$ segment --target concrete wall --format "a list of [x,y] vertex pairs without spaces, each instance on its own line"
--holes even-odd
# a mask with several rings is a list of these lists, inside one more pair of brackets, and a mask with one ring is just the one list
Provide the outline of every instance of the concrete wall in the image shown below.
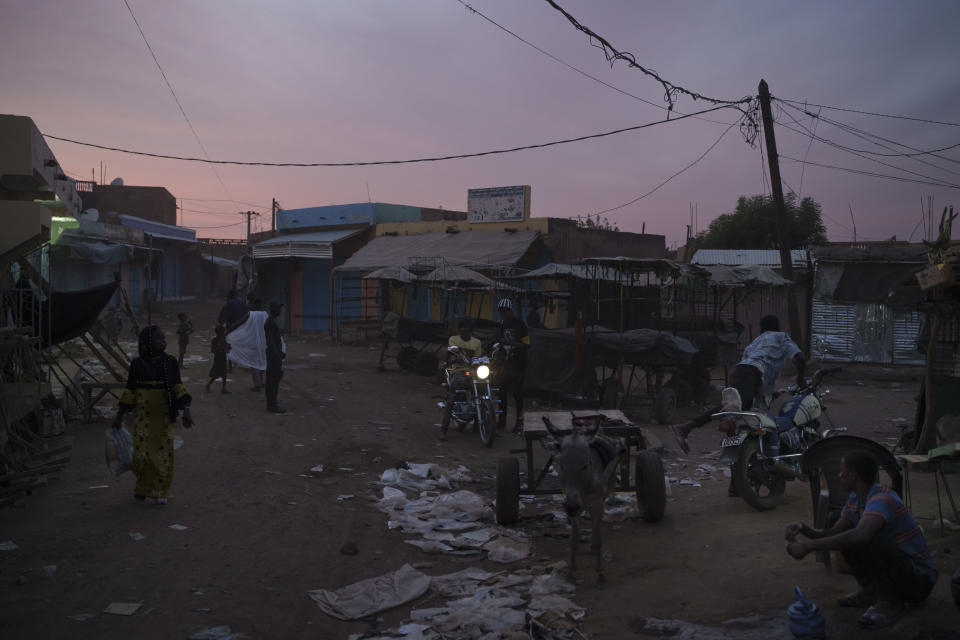
[[94,198],[96,208],[103,212],[113,212],[130,215],[170,225],[177,225],[177,216],[176,201],[173,195],[163,187],[95,185]]

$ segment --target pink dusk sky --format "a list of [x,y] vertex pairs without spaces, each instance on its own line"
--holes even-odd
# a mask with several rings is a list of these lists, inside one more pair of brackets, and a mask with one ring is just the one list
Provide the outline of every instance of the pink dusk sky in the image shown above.
[[[601,51],[544,0],[474,0],[469,5],[516,35],[584,73],[571,70],[467,9],[459,0],[203,0],[127,0],[210,158],[258,162],[369,162],[482,152],[583,136],[664,120],[663,90],[655,80],[621,62],[610,67]],[[731,101],[755,94],[762,77],[776,98],[931,121],[939,124],[808,106],[834,122],[818,121],[775,101],[776,132],[785,187],[821,202],[830,240],[865,240],[922,238],[921,207],[931,196],[936,220],[945,205],[960,205],[960,147],[908,157],[902,155],[960,144],[960,2],[944,1],[695,1],[557,0],[580,22],[672,83],[709,97]],[[268,213],[272,197],[288,208],[373,201],[465,210],[469,188],[527,184],[532,186],[532,216],[570,218],[614,208],[647,193],[701,156],[740,115],[726,108],[702,117],[575,143],[486,157],[394,166],[295,168],[219,166],[135,156],[47,140],[61,164],[71,176],[87,180],[105,164],[107,181],[121,176],[126,184],[165,186],[182,204],[182,223],[206,237],[242,237],[240,209]],[[114,147],[179,156],[203,156],[123,0],[3,0],[0,12],[0,112],[30,116],[43,133]],[[622,230],[663,234],[671,246],[682,242],[695,205],[699,230],[734,207],[739,196],[770,192],[761,141],[751,148],[735,125],[700,161],[647,197],[605,215]],[[713,105],[678,95],[674,113],[692,113]],[[803,128],[856,153],[812,140]],[[848,170],[895,176],[900,179],[871,177]]]

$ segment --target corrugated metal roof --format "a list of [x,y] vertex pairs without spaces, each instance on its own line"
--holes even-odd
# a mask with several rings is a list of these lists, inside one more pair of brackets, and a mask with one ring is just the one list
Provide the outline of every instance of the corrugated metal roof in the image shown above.
[[196,243],[196,230],[189,228],[171,225],[149,220],[126,214],[120,214],[119,218],[122,226],[138,229],[153,237],[192,243]]
[[365,229],[343,229],[341,230],[302,233],[294,234],[285,234],[257,243],[254,247],[254,257],[259,259],[296,257],[324,259],[331,259],[333,254],[332,244],[365,231]]
[[520,231],[509,233],[489,231],[469,231],[456,233],[430,233],[402,236],[378,236],[356,252],[343,264],[337,267],[335,271],[369,271],[390,266],[407,266],[415,259],[443,259],[446,264],[469,266],[489,266],[516,265],[539,235],[539,231]]
[[[691,264],[708,265],[725,265],[729,266],[750,265],[756,265],[776,268],[781,266],[780,250],[726,249],[701,249],[696,252],[691,260]],[[794,267],[804,268],[808,266],[807,260],[808,250],[796,249],[790,251]]]

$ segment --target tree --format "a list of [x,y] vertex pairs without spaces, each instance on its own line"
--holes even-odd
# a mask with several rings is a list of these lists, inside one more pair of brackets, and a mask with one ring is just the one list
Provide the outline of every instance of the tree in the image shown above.
[[[776,210],[772,196],[755,195],[750,197],[741,196],[733,213],[723,214],[711,222],[707,230],[697,235],[690,243],[693,248],[732,249],[775,249],[779,247],[776,230]],[[785,197],[787,218],[786,229],[791,250],[826,244],[826,231],[821,214],[821,205],[808,196],[798,203],[795,193],[788,193]]]
[[599,213],[592,217],[588,214],[584,220],[578,219],[578,224],[580,228],[613,231],[619,231],[618,225],[612,223],[607,217],[601,217]]

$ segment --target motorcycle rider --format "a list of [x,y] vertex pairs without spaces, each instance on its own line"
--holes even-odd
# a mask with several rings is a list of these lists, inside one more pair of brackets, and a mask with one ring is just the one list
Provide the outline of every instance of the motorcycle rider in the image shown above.
[[[458,323],[458,334],[451,336],[448,341],[448,346],[455,346],[465,355],[468,363],[472,357],[480,356],[482,348],[481,341],[472,335],[473,321],[468,317],[462,317]],[[453,403],[451,399],[446,404],[441,424],[440,440],[446,440],[448,428],[452,417]],[[467,368],[455,361],[452,353],[447,353],[447,367],[460,368]],[[453,389],[449,390],[452,396]]]
[[[767,315],[761,319],[760,326],[763,332],[745,348],[741,361],[737,365],[730,380],[731,384],[740,394],[742,410],[749,411],[755,403],[764,406],[768,405],[783,366],[788,359],[792,360],[797,371],[796,384],[801,387],[805,385],[806,360],[801,350],[788,334],[780,331],[779,319],[773,315]],[[670,427],[679,445],[684,453],[689,453],[690,449],[687,437],[692,430],[702,426],[711,420],[712,415],[720,411],[722,406],[713,406],[691,421]]]
[[923,532],[910,512],[895,492],[877,483],[878,467],[876,460],[867,452],[853,450],[841,457],[840,478],[843,489],[850,492],[838,522],[828,529],[818,530],[799,522],[788,525],[785,532],[788,553],[798,561],[813,551],[840,550],[860,586],[859,590],[839,599],[836,604],[841,607],[869,607],[857,622],[861,628],[876,629],[889,625],[905,611],[905,603],[920,603],[929,596],[938,577]]
[[516,406],[516,417],[513,434],[521,434],[523,430],[523,388],[527,359],[527,350],[530,344],[527,327],[514,313],[513,302],[508,298],[502,298],[497,307],[502,319],[499,334],[499,343],[506,348],[506,358],[501,366],[499,382],[501,411],[498,422],[498,430],[505,428],[509,396],[513,395]]

